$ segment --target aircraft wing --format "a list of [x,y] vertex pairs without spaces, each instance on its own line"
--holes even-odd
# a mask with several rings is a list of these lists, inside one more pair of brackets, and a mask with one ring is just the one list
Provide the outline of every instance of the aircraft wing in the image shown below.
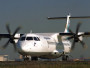
[[[77,34],[83,34],[83,37],[90,37],[90,32],[80,32]],[[70,33],[66,33],[62,32],[58,34],[61,36],[72,36],[74,34]],[[56,33],[34,33],[36,34],[46,36],[50,36]],[[0,34],[0,38],[10,38],[10,35],[8,34]],[[17,38],[20,38],[23,34],[15,34],[16,39]]]
[[[10,38],[10,34],[0,34],[0,38]],[[20,38],[23,34],[15,34],[16,39],[17,38]]]
[[[83,37],[90,37],[90,32],[79,32],[78,35],[81,34],[83,34]],[[59,33],[60,36],[72,36],[74,34],[70,33]]]
[[11,36],[8,34],[0,34],[0,38],[9,38]]

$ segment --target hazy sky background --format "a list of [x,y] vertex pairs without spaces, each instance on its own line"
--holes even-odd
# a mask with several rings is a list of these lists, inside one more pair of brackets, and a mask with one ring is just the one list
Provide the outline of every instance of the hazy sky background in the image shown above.
[[[71,13],[71,16],[90,16],[90,0],[0,0],[0,33],[7,33],[5,26],[8,22],[9,23],[12,31],[13,32],[17,26],[22,26],[22,29],[18,32],[22,33],[26,33],[30,32],[31,29],[34,32],[63,32],[65,27],[66,20],[48,20],[47,17],[67,16],[68,13]],[[90,54],[87,52],[90,52],[90,48],[89,44],[90,46],[89,40],[90,42],[90,38],[85,38],[84,40],[85,42],[88,46],[87,50],[83,50],[80,44],[80,46],[77,45],[76,48],[71,54],[73,57],[77,58],[83,55],[85,57],[90,57]],[[74,31],[75,31],[75,29],[77,22],[83,22],[82,27],[81,25],[80,31],[89,31],[90,33],[90,19],[73,19],[72,21],[71,19],[71,24],[70,28]],[[10,46],[4,50],[0,50],[0,54],[8,54],[11,59],[17,58],[18,54],[14,52],[13,48],[10,43]],[[2,45],[7,41],[1,41],[0,43],[1,43],[0,45]]]

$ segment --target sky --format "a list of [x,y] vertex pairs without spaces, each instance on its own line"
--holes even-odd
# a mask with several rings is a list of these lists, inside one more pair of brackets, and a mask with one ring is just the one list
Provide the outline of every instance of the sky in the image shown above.
[[[70,12],[71,16],[90,16],[90,0],[0,0],[0,33],[7,33],[7,31],[5,27],[5,26],[7,23],[11,25],[10,26],[12,33],[14,32],[15,28],[18,28],[16,27],[20,26],[23,28],[18,32],[21,33],[29,33],[32,29],[32,32],[38,33],[36,32],[40,33],[45,32],[43,33],[50,32],[63,32],[65,27],[66,20],[48,20],[47,17],[58,17],[67,16],[68,12],[69,14]],[[90,19],[75,19],[71,20],[70,28],[74,31],[75,31],[76,26],[78,22],[82,22],[82,25],[80,29],[81,33],[83,31],[89,31],[90,33],[90,26],[89,28],[90,24]],[[84,38],[85,43],[89,46],[88,47],[87,50],[83,50],[81,46],[80,44],[80,46],[76,46],[75,50],[71,53],[72,56],[77,58],[81,56],[88,57],[90,57],[89,53],[88,52],[90,48],[90,42],[89,44],[90,38]],[[16,59],[19,54],[15,52],[14,51],[11,43],[5,50],[0,50],[0,54],[8,54],[11,59]],[[0,45],[5,45],[3,44],[7,41],[1,40],[0,43],[1,43]]]

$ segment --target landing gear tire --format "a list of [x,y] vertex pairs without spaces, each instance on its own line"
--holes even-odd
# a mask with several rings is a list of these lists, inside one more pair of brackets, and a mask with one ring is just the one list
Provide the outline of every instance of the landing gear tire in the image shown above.
[[27,56],[23,56],[23,60],[25,61],[29,61],[29,57]]
[[69,60],[69,56],[65,55],[62,56],[62,61],[68,61]]
[[27,56],[25,59],[24,57],[24,61],[29,61],[29,58]]
[[31,61],[38,61],[38,57],[31,57]]

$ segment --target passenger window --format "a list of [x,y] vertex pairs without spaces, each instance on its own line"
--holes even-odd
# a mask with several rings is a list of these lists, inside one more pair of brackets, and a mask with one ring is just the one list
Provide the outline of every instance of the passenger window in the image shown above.
[[26,40],[33,40],[33,37],[27,37]]
[[21,37],[21,39],[19,40],[24,41],[25,39],[25,37]]

